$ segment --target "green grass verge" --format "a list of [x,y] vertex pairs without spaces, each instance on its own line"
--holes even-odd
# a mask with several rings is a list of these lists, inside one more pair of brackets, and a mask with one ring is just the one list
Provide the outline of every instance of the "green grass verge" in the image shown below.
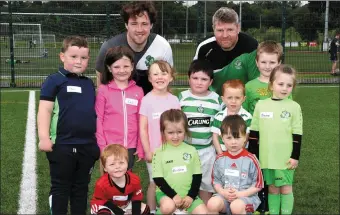
[[339,214],[339,123],[339,88],[297,88],[296,94],[294,98],[301,106],[304,120],[303,127],[304,132],[303,137],[301,154],[299,167],[296,172],[294,180],[294,193],[295,199],[294,214]]
[[1,195],[1,201],[0,214],[13,214],[17,212],[19,206],[18,204],[18,200],[20,192],[20,187],[22,170],[23,154],[24,150],[28,103],[28,92],[8,93],[1,93],[1,133],[1,151],[0,149],[1,157]]

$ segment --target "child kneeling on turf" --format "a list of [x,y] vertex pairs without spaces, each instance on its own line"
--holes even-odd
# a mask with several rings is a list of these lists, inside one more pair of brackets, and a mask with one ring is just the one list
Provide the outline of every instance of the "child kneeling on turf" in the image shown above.
[[154,182],[157,186],[156,195],[156,200],[160,207],[160,212],[163,214],[172,214],[178,209],[183,210],[191,214],[207,214],[207,209],[203,202],[198,196],[200,186],[202,177],[201,167],[199,157],[197,151],[194,147],[183,142],[187,134],[188,136],[188,123],[185,113],[180,110],[175,109],[171,109],[162,113],[160,119],[160,129],[162,136],[163,142],[162,146],[158,148],[153,156],[152,165],[152,174]]
[[101,161],[104,167],[105,174],[98,179],[95,186],[95,190],[91,202],[91,214],[95,214],[108,215],[113,214],[117,215],[130,214],[136,215],[141,214],[149,214],[150,211],[148,206],[142,203],[143,196],[141,184],[139,177],[130,171],[127,171],[128,165],[128,151],[124,146],[117,144],[111,144],[104,148],[101,154]]
[[246,131],[247,125],[240,115],[229,115],[222,121],[221,130],[221,136],[227,150],[221,154],[217,156],[213,169],[212,175],[213,185],[217,193],[209,200],[207,206],[209,211],[215,214],[220,212],[230,214],[244,214],[254,212],[261,202],[257,194],[263,187],[263,178],[260,166],[256,156],[248,152],[243,146],[246,141]]

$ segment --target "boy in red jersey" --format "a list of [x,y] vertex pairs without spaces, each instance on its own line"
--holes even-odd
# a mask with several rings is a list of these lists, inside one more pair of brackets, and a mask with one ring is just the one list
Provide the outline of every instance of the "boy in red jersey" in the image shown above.
[[91,214],[109,215],[113,214],[117,215],[130,214],[140,214],[144,215],[150,213],[149,207],[141,202],[143,198],[141,183],[139,177],[133,173],[127,170],[128,164],[128,150],[121,145],[117,144],[111,144],[105,147],[101,155],[101,161],[106,173],[97,180],[94,193],[91,202]]

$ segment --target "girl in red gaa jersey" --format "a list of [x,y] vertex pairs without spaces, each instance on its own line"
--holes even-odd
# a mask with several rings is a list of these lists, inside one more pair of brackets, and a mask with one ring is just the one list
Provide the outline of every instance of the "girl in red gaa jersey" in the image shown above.
[[95,190],[91,202],[91,214],[110,215],[122,215],[126,214],[141,215],[139,214],[145,215],[150,213],[149,207],[141,202],[143,198],[141,183],[139,177],[130,171],[127,171],[128,165],[128,150],[119,144],[111,144],[104,148],[101,155],[101,161],[104,167],[105,174],[98,179],[95,186]]

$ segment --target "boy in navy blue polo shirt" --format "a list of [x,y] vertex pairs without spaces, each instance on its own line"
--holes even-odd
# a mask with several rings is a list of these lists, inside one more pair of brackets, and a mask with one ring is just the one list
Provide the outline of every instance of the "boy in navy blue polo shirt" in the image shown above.
[[60,54],[60,58],[64,65],[59,71],[47,77],[42,86],[41,91],[37,123],[38,121],[39,149],[45,152],[49,161],[51,181],[51,187],[49,199],[50,208],[52,215],[67,214],[68,200],[70,199],[71,214],[86,214],[87,204],[88,185],[93,167],[100,154],[95,135],[96,127],[95,98],[95,88],[93,82],[82,74],[87,69],[89,58],[89,50],[87,40],[78,36],[70,36],[64,39],[62,49]]

